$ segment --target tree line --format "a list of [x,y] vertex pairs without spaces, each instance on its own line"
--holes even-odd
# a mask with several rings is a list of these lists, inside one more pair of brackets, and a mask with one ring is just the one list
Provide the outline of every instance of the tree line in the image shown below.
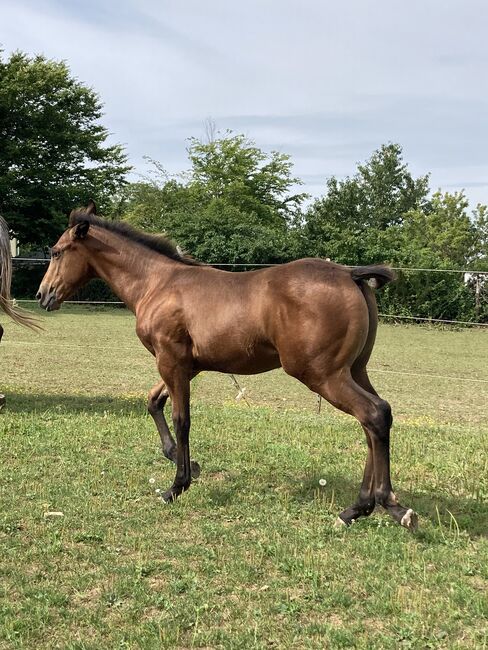
[[[384,143],[348,178],[325,178],[323,195],[313,199],[301,190],[301,180],[294,176],[292,158],[283,152],[265,152],[246,136],[228,131],[221,133],[209,128],[205,139],[188,139],[188,169],[174,176],[167,173],[162,162],[152,161],[152,173],[140,181],[129,180],[130,167],[123,146],[108,144],[108,130],[101,125],[102,104],[97,92],[73,78],[66,64],[17,52],[4,60],[0,51],[0,210],[25,251],[53,243],[66,226],[66,212],[95,196],[106,218],[124,219],[146,230],[168,234],[187,252],[203,262],[236,264],[280,263],[306,256],[320,256],[344,264],[357,265],[388,262],[396,267],[443,269],[472,269],[488,271],[488,207],[482,204],[471,210],[464,192],[431,192],[428,175],[414,177],[404,160],[400,144]],[[477,318],[488,320],[488,303],[476,277],[478,294],[462,274],[400,272],[398,281],[380,296],[383,312],[460,320]]]

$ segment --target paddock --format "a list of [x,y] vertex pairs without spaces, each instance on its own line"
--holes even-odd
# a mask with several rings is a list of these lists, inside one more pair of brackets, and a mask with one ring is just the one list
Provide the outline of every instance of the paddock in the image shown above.
[[65,306],[60,312],[44,317],[45,332],[36,334],[9,323],[0,348],[1,391],[7,395],[7,406],[0,415],[0,440],[3,466],[0,476],[0,541],[2,552],[0,591],[0,647],[255,648],[392,647],[481,648],[486,641],[486,607],[488,552],[488,330],[381,324],[369,368],[372,382],[393,407],[392,474],[397,493],[420,514],[420,530],[412,535],[378,512],[343,531],[333,527],[338,512],[355,498],[367,448],[358,422],[323,403],[319,414],[315,395],[280,371],[238,379],[239,389],[228,375],[203,373],[192,382],[192,452],[203,472],[190,491],[172,505],[162,505],[156,491],[170,483],[174,468],[161,456],[156,429],[145,411],[146,393],[158,378],[153,359],[135,337],[133,316],[124,309]]

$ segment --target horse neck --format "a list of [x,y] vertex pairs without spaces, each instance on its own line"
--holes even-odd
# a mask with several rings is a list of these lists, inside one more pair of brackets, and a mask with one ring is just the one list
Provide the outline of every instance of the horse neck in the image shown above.
[[118,235],[104,232],[100,237],[103,242],[101,246],[98,239],[97,245],[88,247],[89,257],[89,263],[96,275],[106,282],[112,290],[127,306],[132,312],[136,313],[138,304],[147,294],[151,287],[151,278],[156,277],[156,269],[159,279],[163,275],[162,270],[168,277],[176,263],[166,257]]

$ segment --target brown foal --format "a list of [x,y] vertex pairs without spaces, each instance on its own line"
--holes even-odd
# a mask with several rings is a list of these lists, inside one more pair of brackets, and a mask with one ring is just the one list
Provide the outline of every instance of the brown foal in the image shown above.
[[[136,331],[143,344],[155,357],[162,380],[150,391],[148,406],[161,438],[163,452],[177,467],[173,484],[162,497],[166,503],[176,499],[200,472],[199,464],[190,460],[189,443],[190,417],[190,380],[202,370],[239,374],[256,374],[280,367],[341,410],[357,418],[365,431],[368,449],[363,479],[357,501],[339,515],[339,522],[348,526],[359,517],[370,515],[377,504],[383,506],[397,522],[409,529],[416,528],[417,516],[413,511],[400,505],[393,491],[390,478],[390,430],[392,419],[390,405],[378,396],[368,378],[366,368],[374,343],[378,321],[375,297],[368,279],[378,288],[394,278],[391,270],[383,266],[348,268],[319,259],[305,259],[256,271],[234,273],[199,264],[182,254],[164,237],[142,233],[124,223],[108,222],[97,217],[94,202],[87,207],[71,213],[69,227],[53,248],[50,265],[40,285],[38,297],[40,305],[48,311],[54,310],[92,277],[101,277],[136,315]],[[170,396],[176,443],[170,433],[162,411]]]

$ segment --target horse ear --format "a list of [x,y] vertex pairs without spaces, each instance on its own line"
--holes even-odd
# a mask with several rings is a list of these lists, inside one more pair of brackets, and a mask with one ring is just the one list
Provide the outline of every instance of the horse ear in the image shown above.
[[70,236],[72,240],[77,240],[86,239],[90,225],[90,222],[87,220],[83,220],[71,229]]
[[95,202],[94,202],[91,198],[89,202],[85,209],[85,213],[88,215],[92,214],[95,215],[97,214],[97,210]]

